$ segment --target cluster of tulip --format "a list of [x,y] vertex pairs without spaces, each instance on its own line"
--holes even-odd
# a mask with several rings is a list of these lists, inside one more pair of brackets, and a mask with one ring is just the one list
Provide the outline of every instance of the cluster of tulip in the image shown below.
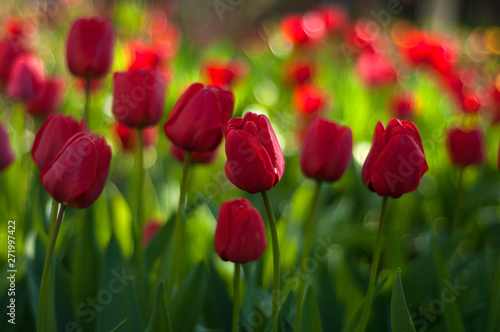
[[[234,118],[236,89],[231,89],[248,74],[248,64],[239,60],[206,62],[202,69],[208,84],[183,82],[185,88],[163,124],[167,88],[173,76],[171,61],[177,49],[179,33],[175,27],[153,26],[169,36],[166,41],[155,33],[150,36],[151,43],[132,42],[127,45],[130,60],[125,71],[113,72],[111,110],[116,121],[111,127],[124,150],[134,154],[137,180],[133,237],[137,298],[141,299],[150,282],[163,287],[162,277],[167,277],[165,297],[169,306],[176,286],[180,285],[180,271],[183,266],[183,236],[189,173],[193,164],[208,164],[217,159],[220,145],[224,143],[225,159],[224,176],[236,187],[249,194],[261,194],[267,215],[267,225],[256,207],[247,198],[237,197],[220,203],[214,237],[214,249],[221,260],[234,262],[233,332],[239,329],[240,275],[244,264],[261,259],[267,248],[266,228],[271,232],[273,283],[271,296],[270,329],[279,330],[282,305],[280,241],[271,201],[267,193],[285,178],[285,157],[280,144],[281,138],[266,115],[251,111]],[[328,119],[327,110],[330,96],[314,83],[318,71],[316,47],[329,38],[341,39],[355,60],[354,72],[359,80],[369,91],[391,86],[393,92],[388,105],[393,118],[385,125],[381,120],[376,124],[369,152],[361,160],[362,167],[358,176],[367,189],[382,197],[380,218],[364,302],[358,313],[357,331],[365,331],[376,290],[379,265],[383,244],[382,237],[387,198],[396,199],[417,189],[429,168],[420,134],[414,122],[419,110],[414,93],[403,88],[401,71],[407,68],[392,61],[387,41],[380,33],[371,34],[364,19],[350,25],[342,8],[334,6],[320,6],[303,15],[294,14],[286,16],[281,23],[282,38],[295,47],[292,56],[285,64],[281,79],[286,83],[295,113],[300,154],[296,159],[304,176],[316,182],[303,233],[302,261],[307,261],[312,250],[316,207],[322,184],[338,182],[349,169],[354,145],[352,126]],[[106,138],[97,132],[90,106],[93,92],[112,70],[115,56],[116,31],[110,20],[97,18],[78,18],[68,31],[65,56],[68,70],[85,88],[85,103],[81,118],[58,113],[64,100],[65,82],[61,77],[48,75],[41,60],[36,57],[30,46],[35,28],[14,20],[8,22],[0,44],[0,88],[31,115],[42,120],[33,141],[31,156],[40,172],[40,183],[53,200],[48,245],[41,280],[37,319],[38,331],[55,331],[48,309],[51,305],[51,264],[60,227],[67,208],[86,209],[96,202],[106,187],[114,153]],[[411,69],[422,67],[441,83],[460,112],[459,123],[446,131],[445,144],[452,163],[459,168],[458,192],[463,190],[462,175],[467,166],[484,164],[486,155],[483,133],[479,127],[480,114],[493,123],[500,122],[500,85],[489,84],[483,96],[465,76],[472,70],[459,68],[453,46],[437,36],[412,28],[406,28],[395,39],[399,57]],[[145,148],[157,144],[160,123],[170,144],[170,154],[183,165],[171,256],[166,250],[152,267],[156,271],[146,271],[147,248],[163,226],[163,221],[149,216],[145,211]],[[6,126],[0,122],[0,171],[6,170],[17,158]],[[297,284],[294,327],[297,331],[303,326],[307,288],[307,281],[303,277]],[[455,227],[460,225],[461,211],[459,206],[454,215]],[[458,331],[462,323],[455,322]],[[500,151],[497,164],[500,170]]]

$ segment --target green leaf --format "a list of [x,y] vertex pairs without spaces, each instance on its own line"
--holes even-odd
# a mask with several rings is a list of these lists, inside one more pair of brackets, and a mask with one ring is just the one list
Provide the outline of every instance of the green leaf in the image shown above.
[[132,216],[130,208],[127,202],[117,188],[113,186],[110,186],[110,201],[113,232],[120,246],[124,256],[128,259],[131,259],[134,249],[134,240],[132,230]]
[[110,330],[110,332],[115,332],[119,330],[125,323],[127,320],[127,318],[124,318],[126,319],[122,319],[124,320],[118,324],[114,329]]
[[416,332],[410,315],[407,306],[403,290],[401,279],[401,272],[400,268],[398,268],[395,276],[392,293],[391,304],[391,313],[392,331],[397,332]]
[[196,323],[198,317],[202,310],[205,303],[208,287],[208,273],[203,263],[200,263],[188,274],[180,286],[172,301],[171,309],[172,329],[174,331],[192,331]]
[[154,332],[159,331],[168,332],[172,331],[171,325],[166,303],[166,299],[164,283],[163,279],[157,284],[151,316],[148,324],[144,332]]
[[311,287],[309,286],[306,291],[304,298],[302,318],[301,322],[301,326],[299,326],[299,331],[309,332],[310,331],[322,331],[321,324],[321,320],[318,306],[316,301]]
[[91,306],[86,301],[80,309],[77,308],[86,319],[91,320],[97,315],[97,331],[108,331],[114,329],[125,317],[127,320],[121,328],[121,331],[143,331],[143,326],[141,316],[135,290],[135,283],[136,275],[128,269],[126,260],[123,256],[116,238],[112,236],[106,251],[102,267],[102,274],[100,288],[97,293],[90,298],[95,303]]

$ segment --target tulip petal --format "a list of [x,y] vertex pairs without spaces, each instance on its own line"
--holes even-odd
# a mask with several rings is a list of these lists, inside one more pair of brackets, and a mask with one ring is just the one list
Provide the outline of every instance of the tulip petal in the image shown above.
[[259,133],[260,133],[259,138],[260,141],[264,147],[268,154],[275,171],[276,177],[275,184],[279,182],[284,173],[285,167],[285,163],[281,148],[277,138],[269,120],[265,115],[260,115],[258,119]]
[[383,124],[380,120],[376,126],[373,139],[373,142],[362,168],[362,180],[365,185],[371,190],[371,172],[373,165],[379,157],[383,150],[386,143],[386,131]]

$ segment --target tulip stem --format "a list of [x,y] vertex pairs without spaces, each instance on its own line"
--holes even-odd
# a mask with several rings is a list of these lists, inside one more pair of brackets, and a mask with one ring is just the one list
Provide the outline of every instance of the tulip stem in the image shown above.
[[[305,234],[304,245],[302,254],[300,262],[299,262],[301,267],[302,265],[309,255],[311,245],[312,237],[312,232],[314,224],[314,217],[320,190],[321,186],[321,181],[317,179],[312,199],[308,216],[305,222]],[[299,283],[297,295],[296,323],[294,329],[296,331],[298,331],[300,327],[302,316],[302,305],[306,276],[302,277],[304,278],[299,278]]]
[[85,97],[84,114],[84,118],[87,123],[88,126],[91,127],[90,120],[90,106],[91,86],[91,79],[89,78],[85,78]]
[[142,241],[143,237],[143,190],[144,168],[143,143],[143,129],[139,127],[138,132],[138,144],[137,167],[138,182],[137,193],[136,221],[136,250],[137,266],[138,276],[137,280],[138,298],[141,299],[143,294],[143,245]]
[[37,330],[38,332],[51,331],[53,327],[49,326],[48,308],[51,305],[49,300],[52,293],[50,291],[50,274],[51,262],[54,249],[66,206],[59,203],[59,211],[53,228],[51,225],[49,245],[47,250],[46,255],[42,276],[39,297]]
[[274,273],[273,280],[272,303],[272,320],[274,320],[273,325],[273,331],[277,331],[277,320],[279,306],[280,292],[280,253],[278,237],[274,215],[269,197],[267,191],[263,191],[261,192],[268,216],[270,228],[272,239],[273,261],[273,267]]
[[377,272],[379,263],[382,245],[382,239],[384,218],[388,197],[384,196],[382,200],[382,203],[378,228],[375,245],[374,252],[373,260],[370,272],[368,288],[362,312],[360,323],[356,331],[359,332],[364,332],[367,323],[374,292],[376,281]]
[[236,332],[238,331],[239,309],[240,298],[239,297],[240,272],[241,264],[239,263],[235,263],[234,266],[234,270],[233,283],[234,289],[233,310],[232,331]]
[[490,332],[494,332],[497,319],[497,313],[499,312],[500,302],[500,257],[499,257],[497,270],[494,283],[494,287],[493,292],[490,308],[487,331]]
[[456,199],[454,212],[453,219],[452,230],[455,231],[461,226],[462,219],[461,221],[462,209],[464,192],[463,179],[464,169],[462,166],[458,171],[457,185],[456,194]]
[[184,163],[183,172],[180,189],[180,193],[178,209],[176,219],[175,231],[174,236],[174,246],[172,256],[172,261],[167,284],[167,290],[166,294],[167,298],[167,303],[170,301],[171,293],[174,284],[176,280],[176,273],[177,271],[180,252],[179,251],[182,240],[183,232],[182,216],[184,211],[186,191],[186,187],[189,169],[191,161],[191,151],[186,151]]

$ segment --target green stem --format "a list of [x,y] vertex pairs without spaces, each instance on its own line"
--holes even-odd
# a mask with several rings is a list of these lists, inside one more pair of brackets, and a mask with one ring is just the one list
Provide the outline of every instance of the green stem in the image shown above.
[[[308,216],[305,223],[305,237],[303,250],[302,255],[300,261],[300,267],[309,256],[309,254],[312,241],[312,232],[314,224],[314,217],[320,190],[321,186],[321,181],[317,179],[312,199]],[[302,303],[306,277],[302,278],[299,278],[299,283],[297,295],[296,322],[294,329],[294,331],[298,331],[302,318]]]
[[51,233],[52,234],[55,223],[57,217],[58,207],[59,203],[53,199],[52,198],[51,215],[49,227],[49,237]]
[[[437,269],[438,277],[440,281],[442,289],[447,287],[444,281],[450,280],[449,276],[445,267],[445,264],[437,240],[436,234],[431,224],[430,226],[430,238],[432,250],[434,251],[433,258]],[[463,325],[460,314],[458,306],[456,301],[454,301],[445,307],[444,317],[445,315],[445,321],[449,331],[458,332],[465,332]]]
[[272,303],[272,320],[274,320],[273,327],[273,331],[277,331],[277,320],[279,306],[280,292],[280,253],[278,237],[274,215],[269,197],[267,191],[263,191],[261,192],[268,216],[270,228],[272,239],[273,261],[273,280]]
[[382,202],[380,217],[376,239],[374,251],[374,255],[372,264],[370,272],[368,288],[362,312],[360,324],[358,325],[357,332],[364,332],[368,319],[369,315],[375,287],[378,268],[381,253],[382,245],[382,239],[384,218],[388,197],[384,195]]
[[91,80],[90,78],[86,78],[85,81],[85,98],[84,115],[84,119],[89,127],[91,127],[90,120],[90,106],[91,86]]
[[232,330],[233,332],[237,332],[238,331],[239,309],[239,301],[240,303],[239,295],[240,267],[241,263],[235,263],[234,266],[234,271],[233,282],[234,290],[233,309]]
[[144,291],[143,288],[143,272],[144,268],[143,263],[143,245],[142,241],[143,237],[143,190],[144,168],[143,145],[143,129],[139,127],[138,132],[138,143],[137,168],[138,176],[137,199],[135,231],[136,235],[136,249],[137,269],[138,273],[137,280],[137,284],[138,298],[142,299]]
[[[176,280],[176,275],[178,267],[178,261],[180,253],[179,251],[182,240],[183,232],[182,216],[184,211],[186,191],[186,186],[191,159],[191,151],[186,151],[184,163],[183,172],[180,189],[180,195],[178,209],[176,219],[175,231],[174,236],[174,245],[172,257],[172,261],[167,284],[167,290],[166,294],[167,298],[167,303],[170,301],[171,293],[174,284]],[[167,259],[164,257],[167,255],[163,255],[163,259]]]
[[488,327],[487,331],[490,332],[494,332],[497,318],[497,313],[499,312],[500,300],[500,256],[499,258],[498,264],[494,285],[494,291],[492,297],[490,308],[488,323]]
[[61,223],[64,213],[66,206],[59,204],[59,212],[57,217],[53,229],[51,226],[51,231],[50,235],[49,246],[47,251],[43,270],[41,283],[39,296],[38,313],[37,332],[51,331],[51,327],[49,326],[48,308],[50,304],[50,270],[52,257],[55,246]]
[[464,193],[463,180],[464,168],[462,167],[458,169],[457,188],[455,206],[453,218],[452,230],[455,231],[461,226],[461,222],[462,222],[461,218],[462,214]]

